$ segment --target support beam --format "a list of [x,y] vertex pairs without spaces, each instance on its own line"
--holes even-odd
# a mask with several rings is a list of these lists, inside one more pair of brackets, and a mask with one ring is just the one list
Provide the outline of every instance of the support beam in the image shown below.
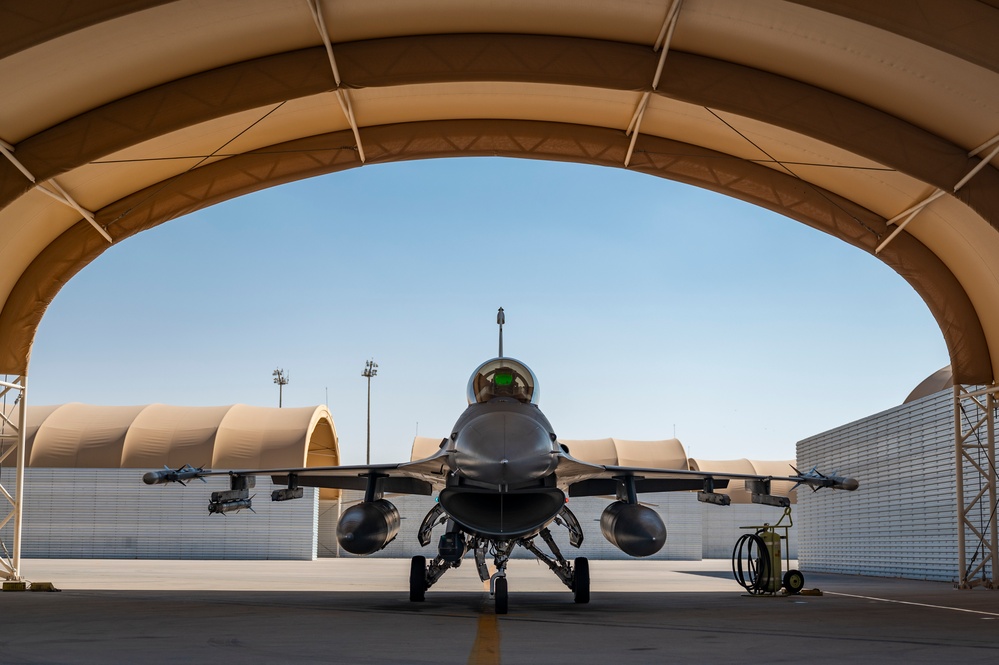
[[[652,91],[657,90],[662,74],[666,58],[675,29],[679,14],[679,10],[683,0],[674,0],[669,8],[653,49],[655,52],[661,50],[656,70],[652,84]],[[651,92],[645,92],[642,97],[633,115],[626,132],[631,138],[624,162],[625,167],[629,166],[637,140],[643,118],[651,96]]]
[[10,507],[9,511],[0,522],[0,531],[13,521],[13,535],[11,551],[0,539],[0,580],[21,581],[20,566],[24,487],[24,472],[26,461],[26,411],[26,376],[19,376],[12,382],[1,382],[6,391],[15,390],[18,394],[17,402],[19,406],[18,421],[15,428],[6,417],[0,427],[0,454],[5,458],[16,449],[15,486],[13,494],[0,483],[0,494]]
[[342,87],[340,75],[333,51],[332,45],[322,12],[322,0],[306,0],[316,26],[321,35],[337,88],[335,92],[338,102],[351,128],[358,150],[360,160],[363,164],[366,159],[348,90]]
[[964,589],[980,586],[991,589],[997,589],[996,565],[999,560],[999,529],[996,522],[997,510],[996,425],[999,385],[982,388],[954,385],[955,459],[958,527],[958,587]]
[[[897,223],[899,219],[905,218],[897,227],[875,250],[875,254],[879,254],[917,215],[931,203],[944,194],[943,190],[937,189],[930,196],[887,221],[886,224],[891,225]],[[952,190],[955,194],[992,161],[999,153],[999,145],[996,145],[990,153],[979,161],[970,171],[955,184]],[[969,158],[977,155],[986,149],[999,142],[999,134],[997,136],[969,152]]]
[[54,178],[46,182],[56,191],[50,190],[37,181],[35,177],[14,155],[15,147],[0,139],[0,151],[28,180],[35,185],[35,189],[72,208],[82,215],[108,242],[113,244],[113,240],[106,230],[99,226],[93,213],[79,205],[58,183]]

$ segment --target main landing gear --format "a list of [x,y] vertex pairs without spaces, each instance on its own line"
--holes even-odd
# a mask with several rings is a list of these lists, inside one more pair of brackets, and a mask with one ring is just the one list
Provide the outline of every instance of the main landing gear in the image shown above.
[[[467,550],[473,550],[476,568],[481,580],[488,583],[497,614],[507,614],[509,606],[509,591],[506,570],[513,547],[520,546],[531,552],[538,560],[547,565],[560,580],[573,592],[575,603],[585,604],[590,601],[590,580],[588,560],[584,557],[578,557],[570,564],[564,557],[548,529],[544,527],[533,536],[511,540],[491,539],[464,533],[457,525],[443,517],[436,505],[424,520],[420,533],[421,545],[429,544],[429,532],[435,525],[448,521],[448,530],[440,538],[437,556],[428,563],[425,556],[414,556],[411,561],[409,585],[411,602],[423,602],[428,589],[439,580],[448,569],[459,567]],[[569,530],[571,545],[578,548],[582,543],[583,535],[576,517],[565,506],[554,521]],[[551,553],[546,553],[535,544],[536,537],[540,537]],[[486,559],[491,556],[492,560],[492,573]]]

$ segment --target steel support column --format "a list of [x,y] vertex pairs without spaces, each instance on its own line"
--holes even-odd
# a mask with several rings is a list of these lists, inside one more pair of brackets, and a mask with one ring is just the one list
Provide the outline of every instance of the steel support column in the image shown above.
[[19,406],[16,426],[9,418],[7,414],[0,412],[0,457],[0,467],[13,454],[16,459],[14,494],[12,494],[0,483],[0,493],[10,506],[10,510],[0,522],[0,532],[13,520],[13,534],[12,547],[9,551],[6,545],[0,537],[0,579],[19,581],[23,579],[20,573],[20,563],[24,484],[24,471],[26,463],[26,380],[26,376],[15,377],[12,382],[0,381],[0,397],[14,391],[17,398],[16,402]]
[[980,586],[996,589],[996,563],[999,559],[999,541],[996,521],[997,513],[997,483],[995,434],[998,386],[974,387],[956,385],[954,390],[955,456],[958,522],[959,589]]

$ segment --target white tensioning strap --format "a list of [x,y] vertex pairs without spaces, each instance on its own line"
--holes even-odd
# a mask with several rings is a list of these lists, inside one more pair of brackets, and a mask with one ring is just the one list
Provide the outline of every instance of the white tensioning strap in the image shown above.
[[349,94],[347,89],[341,87],[341,79],[334,55],[331,42],[322,13],[321,0],[306,0],[316,26],[322,38],[328,57],[337,88],[335,92],[338,102],[352,130],[358,150],[359,158],[363,164],[366,160],[365,155]]
[[[15,167],[33,184],[35,189],[49,196],[80,213],[108,242],[113,244],[113,238],[97,223],[94,213],[84,208],[75,201],[70,194],[59,185],[55,179],[51,179],[43,183],[38,183],[34,176],[14,155],[15,149],[12,145],[0,139],[0,150]],[[43,185],[50,184],[56,191],[51,191]]]
[[[661,49],[660,56],[652,84],[652,91],[657,90],[663,70],[665,61],[676,25],[682,0],[674,0],[670,6],[654,46],[653,51]],[[642,97],[634,113],[625,134],[630,135],[631,139],[624,163],[625,168],[629,166],[640,130],[642,120],[651,96],[651,92],[645,92]]]
[[[890,225],[898,223],[896,228],[875,250],[875,254],[879,254],[914,218],[932,202],[944,195],[944,190],[936,189],[933,193],[920,202],[901,212],[891,219],[887,220],[886,224]],[[968,157],[976,156],[989,147],[995,146],[989,154],[980,160],[953,188],[953,193],[957,192],[964,186],[999,154],[999,135],[996,136],[969,152]]]

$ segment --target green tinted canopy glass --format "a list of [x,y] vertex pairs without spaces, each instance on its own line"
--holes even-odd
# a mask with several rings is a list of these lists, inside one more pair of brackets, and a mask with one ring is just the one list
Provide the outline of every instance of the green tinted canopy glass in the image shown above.
[[513,374],[506,372],[497,372],[494,376],[494,380],[496,385],[501,386],[508,386],[512,384],[513,380]]

